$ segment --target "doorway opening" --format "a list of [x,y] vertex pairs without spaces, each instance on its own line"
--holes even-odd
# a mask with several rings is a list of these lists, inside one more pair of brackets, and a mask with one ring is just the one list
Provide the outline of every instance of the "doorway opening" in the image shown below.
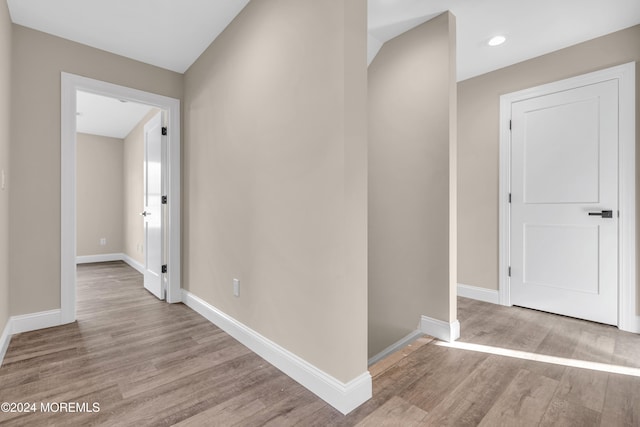
[[[151,187],[160,202],[165,204],[160,214],[153,218],[153,227],[158,233],[154,239],[161,246],[151,251],[137,242],[138,252],[146,254],[141,263],[130,257],[135,269],[153,270],[153,276],[161,275],[158,284],[162,281],[162,292],[155,296],[166,297],[166,302],[175,303],[181,301],[180,268],[180,102],[176,99],[62,72],[61,138],[62,144],[61,169],[62,173],[61,191],[61,304],[62,324],[76,321],[76,268],[78,244],[78,198],[76,192],[78,181],[77,159],[78,129],[78,107],[77,93],[83,96],[98,96],[124,103],[147,106],[152,117],[159,126],[157,142],[161,148],[150,162],[145,162],[156,174],[157,185]],[[146,256],[150,252],[155,253],[158,259],[149,261]],[[107,243],[102,236],[97,239],[98,245]],[[146,204],[143,211],[139,214],[147,211]]]

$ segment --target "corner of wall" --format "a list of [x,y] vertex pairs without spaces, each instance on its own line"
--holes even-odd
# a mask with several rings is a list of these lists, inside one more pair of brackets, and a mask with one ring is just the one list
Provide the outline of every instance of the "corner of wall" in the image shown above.
[[420,327],[420,331],[423,333],[447,342],[451,342],[457,340],[460,336],[460,324],[458,320],[447,322],[425,316],[421,316]]
[[[376,354],[415,329],[415,319],[423,315],[455,323],[456,316],[457,236],[457,200],[456,117],[455,16],[446,12],[385,43],[368,70],[369,76],[369,355]],[[436,213],[432,206],[440,206]],[[451,330],[446,336],[455,335]]]
[[[13,62],[13,43],[12,34],[13,30],[7,3],[3,1],[0,5],[0,330],[7,330],[10,326],[9,322],[10,300],[9,271],[11,267],[9,260],[9,210],[11,175],[10,145],[12,126],[11,114],[12,98],[12,86],[11,81]],[[0,356],[3,356],[4,341],[5,334],[3,333],[0,343]]]

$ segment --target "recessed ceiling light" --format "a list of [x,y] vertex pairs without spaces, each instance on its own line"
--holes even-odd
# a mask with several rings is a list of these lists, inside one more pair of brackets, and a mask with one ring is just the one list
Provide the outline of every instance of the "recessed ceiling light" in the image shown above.
[[495,47],[493,46],[498,46],[502,44],[506,41],[506,38],[504,36],[498,35],[493,37],[486,43],[490,46]]

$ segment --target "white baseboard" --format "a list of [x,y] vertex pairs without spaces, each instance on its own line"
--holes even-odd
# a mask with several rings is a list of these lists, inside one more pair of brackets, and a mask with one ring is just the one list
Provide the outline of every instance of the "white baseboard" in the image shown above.
[[620,328],[622,330],[633,333],[640,334],[640,316],[635,316],[634,320],[635,320],[633,323],[629,324],[625,324],[625,328],[624,329]]
[[500,304],[499,291],[497,290],[493,290],[480,287],[467,285],[463,284],[457,284],[457,295],[463,297],[495,304]]
[[0,337],[0,367],[1,367],[8,348],[9,346],[12,334],[11,329],[12,331],[12,319],[9,317]]
[[423,315],[421,316],[420,327],[421,332],[444,341],[451,342],[457,340],[460,336],[460,325],[458,319],[450,323],[436,319],[431,318]]
[[377,354],[372,357],[368,360],[368,366],[370,366],[385,358],[391,354],[405,347],[414,341],[418,338],[424,335],[420,329],[413,331],[401,339],[387,347]]
[[126,254],[121,254],[122,256],[122,260],[130,266],[135,269],[142,274],[144,274],[144,267],[143,265]]
[[11,333],[14,334],[32,331],[52,327],[63,325],[61,311],[60,309],[53,310],[17,316],[13,316],[10,318],[11,326]]
[[85,256],[76,256],[76,264],[94,263],[103,262],[123,261],[136,270],[142,274],[144,274],[144,266],[140,263],[128,255],[123,253],[114,253],[110,254],[91,255]]
[[372,394],[372,380],[368,371],[345,384],[275,343],[187,291],[183,290],[183,303],[216,325],[287,375],[305,387],[342,413],[347,414],[370,398]]
[[103,262],[107,262],[118,261],[123,260],[123,253],[113,253],[111,254],[101,254],[97,255],[77,256],[76,259],[76,264],[94,263]]

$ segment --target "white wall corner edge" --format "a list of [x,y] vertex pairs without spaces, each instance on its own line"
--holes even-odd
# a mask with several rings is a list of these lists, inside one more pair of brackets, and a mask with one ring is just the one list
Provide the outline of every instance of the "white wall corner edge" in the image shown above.
[[380,352],[368,359],[368,366],[372,365],[401,349],[405,347],[425,334],[419,329],[414,330],[396,342],[387,347]]
[[460,324],[458,320],[451,322],[447,322],[432,318],[422,315],[420,322],[420,331],[425,334],[447,342],[452,342],[456,340],[460,337]]
[[4,358],[8,349],[10,342],[12,334],[11,329],[12,331],[12,319],[8,317],[5,327],[0,336],[0,367],[2,366]]
[[10,318],[11,326],[11,333],[15,334],[43,329],[63,325],[61,309],[52,310],[29,314],[23,315],[13,316]]
[[342,382],[275,343],[186,290],[183,290],[182,300],[184,304],[223,330],[290,377],[345,415],[372,397],[372,380],[368,370],[346,383]]
[[494,290],[476,286],[469,285],[458,283],[457,286],[457,295],[463,297],[481,301],[490,303],[495,304],[500,304],[500,295],[498,290]]

